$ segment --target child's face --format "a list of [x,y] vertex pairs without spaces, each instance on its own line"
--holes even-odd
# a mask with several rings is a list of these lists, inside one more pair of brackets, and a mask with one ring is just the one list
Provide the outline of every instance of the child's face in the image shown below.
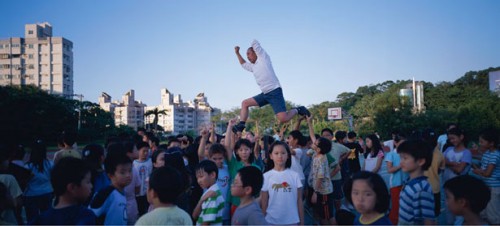
[[215,180],[215,174],[214,172],[210,174],[209,174],[203,170],[198,170],[197,172],[196,170],[196,175],[197,181],[200,186],[200,187],[205,189],[208,188],[214,184]]
[[237,197],[242,197],[245,195],[242,180],[241,182],[240,174],[238,173],[233,181],[233,182],[231,185],[231,195]]
[[113,175],[110,175],[110,179],[114,185],[120,188],[124,188],[126,186],[131,183],[132,177],[132,166],[131,162],[126,164],[121,164],[117,165],[116,169]]
[[92,188],[93,187],[91,181],[91,174],[89,171],[85,176],[81,182],[79,186],[76,186],[73,195],[74,193],[75,199],[77,199],[80,203],[84,202],[88,199],[91,194]]
[[238,152],[238,155],[242,161],[247,162],[249,158],[251,153],[251,149],[248,147],[244,145],[241,145],[237,152]]
[[400,165],[403,172],[412,172],[418,169],[419,167],[418,163],[417,162],[414,157],[406,153],[400,153]]
[[142,147],[139,151],[139,160],[146,160],[148,156],[149,148],[147,147]]
[[297,140],[293,138],[294,137],[290,135],[290,136],[287,137],[287,141],[288,145],[293,146],[295,146],[297,142]]
[[154,167],[157,168],[164,166],[165,164],[164,157],[165,159],[165,152],[162,152],[158,154],[156,161],[154,164]]
[[479,137],[479,146],[481,151],[486,151],[492,149],[494,146],[494,142],[489,142],[481,137]]
[[455,199],[454,195],[449,190],[445,189],[446,200],[446,204],[451,213],[455,215],[463,215],[463,211],[462,210],[464,207],[464,200],[462,199]]
[[376,194],[373,189],[369,185],[367,180],[362,179],[358,179],[353,182],[351,195],[353,203],[354,206],[357,211],[362,214],[370,213],[374,211],[375,211],[375,207],[377,198]]
[[275,145],[273,149],[270,156],[271,160],[274,162],[275,166],[285,166],[286,162],[288,158],[288,154],[285,147],[282,145]]
[[223,168],[224,156],[220,153],[215,153],[210,157],[210,161],[211,160],[216,163],[217,167],[219,168]]
[[448,138],[451,144],[456,147],[456,146],[460,145],[463,141],[463,135],[458,136],[453,134],[449,134],[451,135],[448,135]]
[[372,140],[368,138],[366,138],[366,147],[368,148],[372,148],[372,144],[373,146],[372,141]]

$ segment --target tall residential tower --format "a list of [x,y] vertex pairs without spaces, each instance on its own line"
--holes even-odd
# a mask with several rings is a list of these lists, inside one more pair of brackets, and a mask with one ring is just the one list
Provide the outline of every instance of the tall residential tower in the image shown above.
[[52,37],[52,27],[48,22],[36,24],[25,24],[25,38],[13,37],[0,40],[0,85],[34,85],[46,91],[51,94],[63,95],[68,97],[73,95],[73,43],[62,37]]

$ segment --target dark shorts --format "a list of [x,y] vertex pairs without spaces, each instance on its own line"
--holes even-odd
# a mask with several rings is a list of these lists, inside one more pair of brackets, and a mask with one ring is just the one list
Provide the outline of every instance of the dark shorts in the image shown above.
[[262,107],[268,104],[272,106],[274,113],[277,114],[281,112],[286,112],[286,107],[285,102],[281,88],[277,88],[266,94],[262,93],[257,95],[252,98],[258,103],[259,107]]
[[342,189],[342,180],[332,180],[333,188],[334,189],[333,194],[333,198],[336,200],[340,200],[344,198],[343,192]]
[[328,194],[324,195],[317,193],[317,202],[314,206],[314,211],[319,215],[321,219],[329,220],[329,219],[334,217],[334,206],[333,193]]

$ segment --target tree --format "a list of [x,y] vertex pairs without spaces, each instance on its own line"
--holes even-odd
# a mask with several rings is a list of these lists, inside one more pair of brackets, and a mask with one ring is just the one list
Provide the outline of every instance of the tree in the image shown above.
[[149,110],[144,113],[145,118],[146,117],[152,115],[154,116],[153,121],[153,131],[157,132],[158,119],[159,115],[166,115],[167,111],[165,109],[163,110],[159,110],[157,107],[152,110]]

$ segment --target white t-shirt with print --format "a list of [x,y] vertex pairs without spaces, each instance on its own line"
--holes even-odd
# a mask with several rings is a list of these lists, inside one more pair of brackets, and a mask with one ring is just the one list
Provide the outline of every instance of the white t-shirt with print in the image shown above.
[[300,221],[297,204],[298,196],[303,194],[298,194],[298,189],[303,186],[297,173],[289,168],[282,171],[277,171],[273,169],[264,174],[264,181],[262,191],[268,192],[269,196],[268,205],[265,215],[266,221],[271,224],[298,224]]

